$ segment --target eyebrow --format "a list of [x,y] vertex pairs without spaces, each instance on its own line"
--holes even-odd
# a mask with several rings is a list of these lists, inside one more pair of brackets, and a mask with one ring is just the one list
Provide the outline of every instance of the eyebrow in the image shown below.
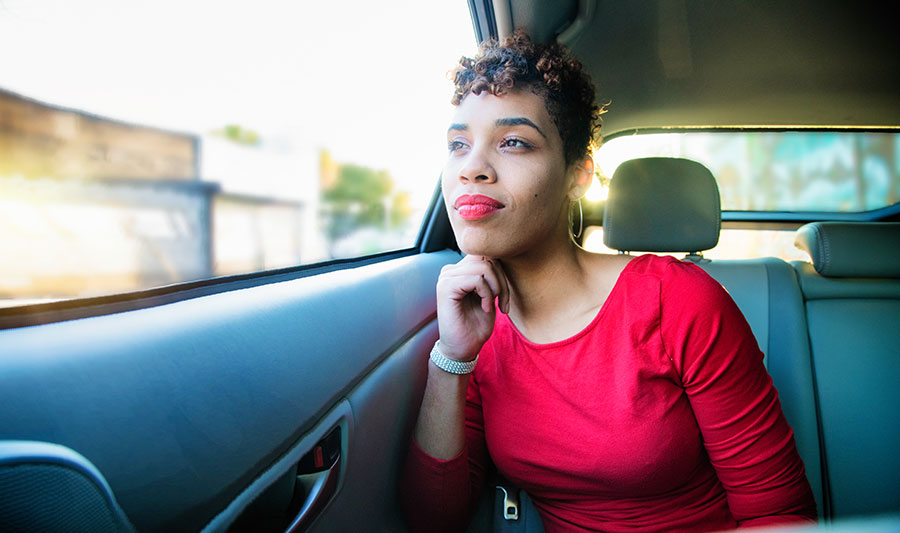
[[546,139],[546,136],[536,124],[527,118],[523,117],[515,117],[513,118],[503,118],[499,119],[494,123],[498,126],[511,126],[526,125],[531,127],[535,129],[540,135]]
[[[523,117],[515,117],[513,118],[503,118],[495,120],[495,125],[499,127],[505,127],[523,125],[529,126],[535,129],[542,137],[547,138],[540,128],[532,121],[530,119]],[[448,132],[456,130],[457,131],[468,131],[468,124],[454,123],[448,128]]]

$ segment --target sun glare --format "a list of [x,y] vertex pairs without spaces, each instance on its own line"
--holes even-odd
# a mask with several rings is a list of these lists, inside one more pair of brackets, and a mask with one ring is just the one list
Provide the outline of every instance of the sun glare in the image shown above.
[[[0,56],[0,171],[0,241],[11,260],[0,266],[0,300],[32,301],[124,292],[189,280],[256,271],[405,248],[413,245],[447,153],[443,135],[451,113],[452,84],[446,75],[462,55],[471,56],[477,47],[465,3],[438,3],[408,20],[414,11],[408,1],[292,2],[265,0],[252,4],[227,0],[124,2],[116,0],[1,0],[0,49],[17,51]],[[403,65],[405,77],[416,80],[416,91],[398,91],[391,74],[394,63]],[[368,196],[352,184],[367,178],[384,186]],[[335,164],[325,168],[322,154]]]
[[608,196],[608,186],[601,184],[599,180],[595,177],[594,177],[591,185],[585,194],[586,199],[591,202],[596,202],[605,201]]

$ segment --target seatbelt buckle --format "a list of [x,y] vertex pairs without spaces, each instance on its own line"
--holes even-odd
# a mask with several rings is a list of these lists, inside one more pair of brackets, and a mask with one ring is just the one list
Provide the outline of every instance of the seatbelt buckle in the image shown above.
[[519,518],[519,500],[517,491],[509,490],[503,485],[497,485],[496,488],[502,491],[504,496],[503,499],[503,516],[506,521],[517,521]]

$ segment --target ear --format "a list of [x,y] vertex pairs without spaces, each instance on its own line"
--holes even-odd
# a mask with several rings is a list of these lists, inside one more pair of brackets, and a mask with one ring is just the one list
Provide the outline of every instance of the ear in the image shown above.
[[569,176],[570,182],[569,186],[568,197],[571,201],[575,201],[584,196],[584,195],[592,183],[594,170],[593,158],[587,156],[578,160],[570,165],[569,170]]

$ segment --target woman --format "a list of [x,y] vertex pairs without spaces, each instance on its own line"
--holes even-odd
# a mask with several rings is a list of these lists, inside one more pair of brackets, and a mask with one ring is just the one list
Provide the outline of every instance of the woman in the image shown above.
[[404,474],[402,496],[412,530],[464,530],[490,464],[529,493],[548,531],[712,531],[744,526],[816,520],[815,506],[793,438],[748,325],[723,289],[696,266],[667,257],[588,254],[570,238],[568,210],[590,185],[593,169],[589,151],[601,110],[594,103],[594,89],[580,65],[560,47],[535,45],[520,31],[501,44],[488,43],[474,60],[464,58],[456,72],[455,115],[448,131],[449,158],[442,176],[443,195],[457,241],[466,258],[443,269],[436,288],[440,339],[431,354],[426,388]]

